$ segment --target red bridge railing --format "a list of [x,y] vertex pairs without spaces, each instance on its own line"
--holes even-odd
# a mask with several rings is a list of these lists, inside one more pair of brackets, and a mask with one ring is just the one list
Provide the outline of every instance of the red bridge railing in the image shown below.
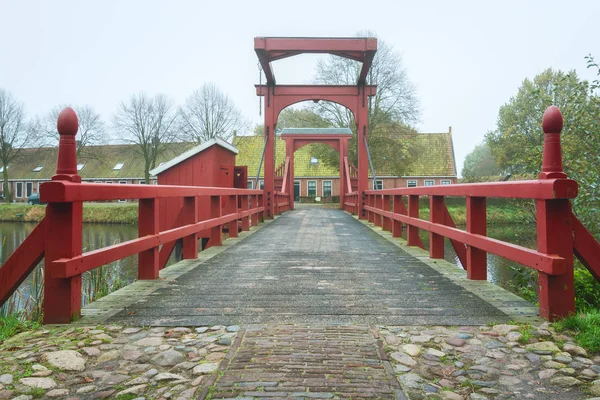
[[[394,238],[402,235],[402,224],[406,225],[407,245],[424,247],[419,236],[419,228],[428,231],[430,236],[429,249],[430,257],[436,259],[444,258],[444,238],[448,238],[467,273],[468,279],[487,280],[487,252],[498,255],[538,271],[538,288],[540,316],[552,320],[566,316],[575,311],[573,265],[575,254],[597,279],[600,280],[600,245],[586,229],[572,212],[570,200],[577,196],[578,182],[568,179],[562,168],[560,138],[563,122],[561,113],[557,107],[551,106],[544,115],[543,126],[545,137],[542,171],[538,180],[508,182],[464,184],[365,191],[362,197],[367,220],[391,232]],[[495,239],[486,236],[486,198],[535,199],[537,227],[537,251]],[[445,204],[446,196],[466,197],[466,230],[457,229]],[[419,219],[419,196],[429,196],[430,216],[429,221]],[[350,193],[345,196],[345,210],[355,213],[357,209],[358,193]],[[408,207],[403,203],[406,197]]]
[[[168,256],[160,253],[163,249],[169,252],[173,247],[168,245],[179,239],[183,239],[183,259],[197,259],[199,234],[209,237],[208,246],[218,246],[222,244],[222,227],[227,224],[230,238],[238,236],[238,225],[243,232],[263,221],[263,191],[231,188],[157,185],[118,185],[81,183],[81,178],[77,173],[75,138],[78,128],[77,117],[71,108],[61,111],[57,125],[60,136],[57,173],[50,181],[40,186],[40,201],[47,203],[46,216],[0,269],[0,306],[6,301],[41,260],[45,259],[44,323],[67,323],[80,316],[82,293],[82,273],[129,256],[138,254],[138,279],[156,279]],[[82,254],[82,203],[88,201],[106,201],[120,199],[139,199],[138,238]],[[182,215],[183,224],[167,230],[159,231],[159,201],[167,198],[183,198]],[[201,204],[209,204],[211,218],[199,220],[199,208]],[[285,204],[280,204],[280,210],[285,209]]]

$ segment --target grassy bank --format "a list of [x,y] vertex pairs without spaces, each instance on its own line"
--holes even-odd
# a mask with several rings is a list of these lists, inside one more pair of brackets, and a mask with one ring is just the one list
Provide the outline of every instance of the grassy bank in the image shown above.
[[[83,221],[87,223],[104,223],[127,224],[137,224],[138,212],[138,208],[137,203],[100,203],[92,204],[84,203],[83,210]],[[0,221],[7,222],[38,222],[45,216],[45,206],[39,205],[17,204],[9,204],[11,205],[2,204],[0,207]]]

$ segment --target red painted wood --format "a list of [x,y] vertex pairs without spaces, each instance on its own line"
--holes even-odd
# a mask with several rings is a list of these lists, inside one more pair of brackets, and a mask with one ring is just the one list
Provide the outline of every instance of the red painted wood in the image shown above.
[[[143,238],[147,236],[152,237],[159,233],[160,229],[159,224],[159,208],[157,199],[140,199],[138,207],[138,237]],[[159,278],[159,260],[158,247],[152,247],[139,252],[138,257],[138,280],[151,280]]]
[[[408,196],[408,216],[412,218],[419,219],[419,196],[413,195]],[[408,226],[407,231],[407,242],[408,246],[417,246],[420,241],[418,227],[414,224]]]
[[55,277],[56,266],[52,263],[58,259],[75,257],[80,255],[82,250],[82,202],[74,202],[70,203],[56,203],[46,205],[45,258],[44,313],[43,323],[48,324],[62,324],[69,323],[80,316],[82,294],[81,289],[81,274],[75,275],[69,278],[59,278]]
[[[227,206],[225,209],[225,214],[231,214],[238,213],[237,204],[238,206],[238,200],[236,195],[228,196],[228,201]],[[238,219],[231,221],[228,224],[229,233],[229,237],[238,237]]]
[[527,199],[544,199],[575,198],[577,195],[577,190],[578,186],[576,181],[565,179],[549,179],[545,180],[540,180],[486,183],[463,184],[405,188],[385,189],[376,191],[370,190],[366,193],[372,193],[396,195],[460,196],[463,197],[467,196],[480,197],[512,198]]
[[[466,270],[467,263],[466,246],[462,243],[458,241],[453,239],[449,239],[461,263],[462,267]],[[444,214],[444,225],[454,228],[457,228],[451,216],[448,211],[447,207],[445,207]]]
[[[184,225],[190,225],[198,223],[198,197],[188,197],[184,198],[183,209],[182,208],[183,216],[183,221]],[[183,259],[197,259],[199,249],[198,242],[198,233],[194,233],[191,235],[183,237],[183,244],[182,255]]]
[[59,140],[56,175],[52,176],[52,180],[64,180],[74,182],[81,182],[81,178],[77,172],[76,147],[76,141],[75,137],[78,130],[78,119],[73,109],[67,107],[60,112],[57,122],[57,130],[59,134]]
[[[511,260],[529,267],[536,270],[545,272],[551,275],[560,275],[565,273],[566,267],[565,259],[559,256],[552,254],[547,254],[520,246],[498,240],[480,235],[469,233],[456,228],[452,228],[444,225],[431,223],[431,222],[399,214],[395,214],[388,212],[389,217],[402,222],[408,225],[434,232],[441,235],[475,247]],[[371,210],[383,213],[382,211],[371,208]]]
[[537,237],[538,251],[542,253],[555,255],[564,259],[564,268],[561,275],[551,275],[546,271],[540,271],[538,275],[538,291],[540,315],[544,318],[552,321],[567,316],[575,311],[573,259],[573,230],[571,206],[569,200],[563,199],[556,200],[536,200]]
[[600,283],[600,244],[583,225],[574,214],[572,214],[573,228],[573,239],[575,255],[594,277]]
[[[397,196],[392,196],[393,201],[392,208],[392,212],[396,214],[400,214],[407,215],[406,208],[402,200],[402,196]],[[391,219],[392,221],[392,236],[398,238],[402,236],[402,222]]]
[[[382,227],[384,231],[392,232],[392,221],[391,219],[387,217],[383,217],[382,223]],[[387,195],[383,195],[382,198],[382,210],[386,211],[390,211],[390,206],[391,196]]]
[[[444,224],[445,220],[444,210],[446,210],[444,199],[442,196],[430,196],[430,222],[437,224]],[[444,237],[433,232],[430,232],[430,244],[429,242],[430,250],[430,258],[435,259],[444,259]]]
[[54,269],[51,277],[63,278],[71,276],[75,276],[84,272],[112,262],[176,240],[200,231],[208,229],[216,229],[229,222],[251,213],[263,212],[261,208],[256,208],[246,212],[246,214],[239,213],[226,215],[217,218],[199,222],[195,224],[179,227],[152,235],[142,237],[85,253],[76,257],[58,259],[53,263]]
[[[210,228],[210,235],[208,243],[206,247],[218,246],[222,245],[222,225],[217,225]],[[221,196],[210,196],[210,207],[211,219],[219,219],[222,215]]]
[[[487,234],[487,225],[486,198],[480,197],[472,197],[468,196],[466,200],[467,226],[467,232],[484,236]],[[467,244],[467,264],[466,262],[467,278],[475,280],[487,280],[487,252]]]
[[544,147],[543,154],[542,171],[539,175],[539,179],[558,178],[566,178],[567,176],[563,171],[561,149],[560,136],[563,125],[563,117],[557,106],[549,106],[544,113],[542,126],[544,133]]
[[0,270],[0,307],[4,304],[41,261],[44,256],[46,231],[46,220],[42,219],[34,229],[25,239],[1,267]]
[[[374,195],[374,203],[375,201],[374,207],[381,210],[383,209],[382,202],[382,196],[380,195]],[[374,214],[374,220],[375,226],[382,226],[382,218],[380,214]]]
[[[250,206],[250,200],[252,196],[239,196],[239,208],[241,213],[243,213],[249,210]],[[247,216],[241,219],[241,227],[242,231],[248,231],[250,228],[250,218],[251,217]]]

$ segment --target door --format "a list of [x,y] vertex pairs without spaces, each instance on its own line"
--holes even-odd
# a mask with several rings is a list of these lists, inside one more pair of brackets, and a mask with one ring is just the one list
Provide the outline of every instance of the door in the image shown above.
[[294,201],[298,201],[300,196],[300,181],[294,181]]

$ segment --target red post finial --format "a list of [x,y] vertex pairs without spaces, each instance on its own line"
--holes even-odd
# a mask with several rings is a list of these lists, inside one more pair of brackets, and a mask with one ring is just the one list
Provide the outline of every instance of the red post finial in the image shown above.
[[539,179],[561,178],[565,178],[568,176],[563,172],[560,136],[563,126],[563,117],[559,108],[555,106],[549,106],[546,110],[543,117],[542,126],[544,133],[544,143],[542,167],[542,171],[539,175]]
[[67,180],[75,182],[81,182],[81,178],[77,173],[76,144],[75,136],[78,130],[78,118],[73,108],[67,107],[60,112],[57,122],[57,128],[59,135],[59,140],[57,166],[56,175],[53,176],[52,180]]

